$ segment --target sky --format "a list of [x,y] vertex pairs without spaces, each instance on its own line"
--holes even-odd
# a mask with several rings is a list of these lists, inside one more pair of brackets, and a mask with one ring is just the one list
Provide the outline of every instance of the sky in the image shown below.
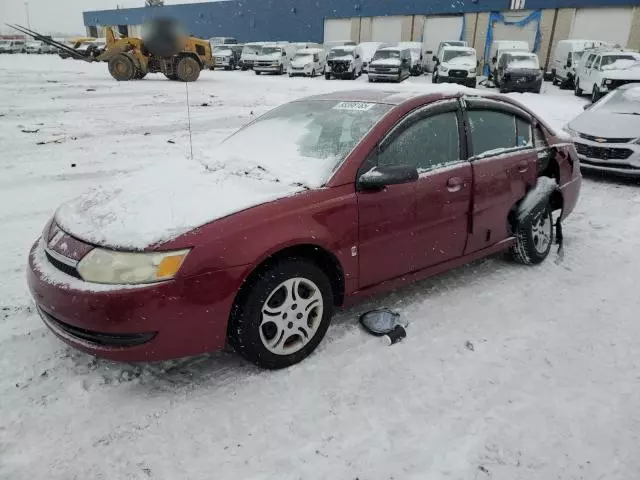
[[[82,11],[114,9],[118,7],[125,8],[140,7],[144,6],[144,0],[28,0],[28,6],[31,28],[39,33],[84,34],[85,30],[82,17]],[[5,34],[15,33],[4,23],[12,23],[27,26],[27,17],[25,0],[0,0],[0,33]],[[194,3],[200,3],[212,0],[165,0],[165,4]]]

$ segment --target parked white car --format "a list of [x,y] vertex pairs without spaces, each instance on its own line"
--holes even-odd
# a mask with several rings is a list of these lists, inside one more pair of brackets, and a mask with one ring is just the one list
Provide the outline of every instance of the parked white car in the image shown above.
[[353,80],[362,75],[362,55],[360,50],[357,45],[346,45],[331,48],[327,57],[327,64],[325,70],[325,79],[329,80],[333,78],[348,79]]
[[386,47],[391,45],[385,43],[379,42],[363,42],[358,45],[359,49],[360,47],[362,57],[363,71],[364,73],[368,73],[368,67],[373,57],[378,49]]
[[291,61],[298,48],[291,44],[268,44],[263,46],[254,64],[254,71],[258,76],[262,73],[272,73],[281,75],[287,72]]
[[629,83],[640,82],[640,54],[632,51],[606,49],[589,51],[576,80],[574,92],[578,96],[591,93],[592,103],[596,102],[605,94],[621,86]]
[[574,88],[576,75],[580,70],[580,65],[586,50],[607,46],[606,42],[594,40],[584,40],[573,39],[569,40],[563,40],[559,41],[555,49],[551,64],[552,80],[554,85],[560,85],[561,88]]
[[254,42],[245,44],[242,51],[239,65],[242,71],[245,71],[249,69],[253,69],[254,64],[257,57],[259,55],[263,45],[267,44],[267,42]]
[[635,83],[622,86],[596,103],[588,106],[584,112],[570,122],[564,129],[572,136],[580,161],[582,170],[595,170],[601,172],[640,178],[640,83]]
[[440,51],[440,56],[437,62],[437,66],[433,74],[432,83],[455,83],[474,88],[476,87],[478,62],[476,50],[469,47],[447,46]]
[[26,53],[26,44],[25,40],[0,40],[0,53],[7,53],[11,54],[20,53]]
[[324,72],[326,64],[326,58],[324,49],[320,48],[305,48],[307,49],[298,50],[294,56],[289,68],[289,76],[304,76],[313,77]]

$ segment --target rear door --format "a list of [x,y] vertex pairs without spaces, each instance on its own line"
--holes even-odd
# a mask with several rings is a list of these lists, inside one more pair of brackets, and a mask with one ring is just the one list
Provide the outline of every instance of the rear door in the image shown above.
[[490,246],[507,238],[510,234],[508,226],[510,211],[535,184],[537,177],[537,169],[538,155],[533,145],[532,136],[531,117],[525,112],[510,104],[494,100],[484,99],[471,99],[466,101],[465,121],[467,134],[469,155],[473,171],[473,202],[470,234],[465,253],[471,253]]

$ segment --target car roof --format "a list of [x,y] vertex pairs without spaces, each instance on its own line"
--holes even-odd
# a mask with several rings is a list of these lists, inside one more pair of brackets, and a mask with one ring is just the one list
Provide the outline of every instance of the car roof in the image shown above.
[[400,105],[404,102],[422,97],[433,97],[434,100],[441,98],[443,94],[455,98],[459,96],[459,92],[450,88],[446,89],[442,88],[433,87],[426,91],[414,90],[389,90],[365,89],[340,91],[316,95],[302,98],[296,101],[316,100],[325,101],[339,101],[358,102],[375,103],[391,105]]

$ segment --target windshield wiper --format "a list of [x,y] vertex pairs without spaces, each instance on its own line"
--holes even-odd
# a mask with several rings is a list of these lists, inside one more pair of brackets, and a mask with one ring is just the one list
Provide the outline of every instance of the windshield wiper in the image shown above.
[[636,115],[640,116],[640,113],[638,112],[613,112],[616,114],[634,115]]

